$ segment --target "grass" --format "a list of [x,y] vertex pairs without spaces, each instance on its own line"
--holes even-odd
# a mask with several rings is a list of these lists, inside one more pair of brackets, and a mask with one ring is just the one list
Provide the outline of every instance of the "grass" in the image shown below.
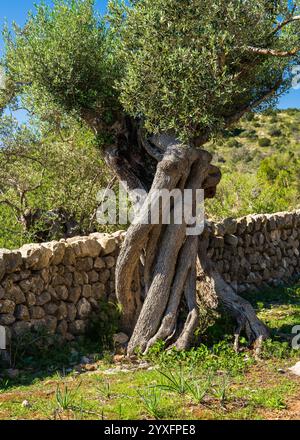
[[137,391],[138,394],[144,407],[148,414],[156,420],[163,418],[163,413],[161,409],[161,392],[156,388],[152,387],[145,392],[143,393]]
[[[299,386],[300,378],[290,373],[288,368],[296,363],[299,358],[299,351],[292,349],[290,344],[292,327],[299,324],[300,290],[299,285],[292,288],[280,288],[247,295],[256,309],[261,319],[268,323],[272,333],[272,340],[265,342],[261,360],[256,361],[245,343],[240,353],[234,352],[230,336],[230,322],[220,320],[210,328],[204,344],[187,352],[165,351],[163,343],[159,343],[149,351],[147,357],[138,356],[130,362],[123,359],[115,363],[110,352],[95,358],[94,368],[85,370],[79,373],[75,363],[85,353],[83,348],[71,346],[69,353],[69,365],[67,361],[67,353],[56,358],[49,352],[42,357],[42,367],[33,369],[25,363],[18,379],[11,380],[3,376],[0,380],[0,419],[16,420],[21,419],[103,420],[123,419],[127,420],[146,419],[245,419],[300,418],[300,409],[297,403],[300,398]],[[44,366],[48,355],[48,368]],[[30,405],[21,405],[26,400]],[[219,340],[223,331],[223,341]]]

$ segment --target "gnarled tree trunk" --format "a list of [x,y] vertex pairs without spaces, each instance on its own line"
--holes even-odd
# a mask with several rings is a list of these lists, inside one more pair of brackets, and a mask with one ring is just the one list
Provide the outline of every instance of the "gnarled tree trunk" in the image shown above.
[[[135,222],[129,228],[117,262],[116,273],[116,293],[123,310],[122,321],[122,329],[131,336],[128,346],[128,355],[133,354],[138,347],[144,353],[158,340],[163,340],[180,349],[187,349],[193,340],[194,333],[199,323],[199,316],[197,300],[216,305],[220,304],[237,320],[236,343],[237,347],[239,335],[244,328],[251,342],[259,342],[269,336],[266,327],[258,320],[252,307],[248,302],[238,296],[215,269],[207,256],[207,231],[200,235],[187,235],[187,225],[182,217],[181,224],[163,224],[162,220],[164,207],[160,207],[160,221],[151,225],[150,217],[152,203],[159,205],[157,195],[159,190],[178,190],[191,189],[194,195],[197,189],[203,189],[206,197],[213,197],[221,177],[220,171],[211,164],[212,157],[209,153],[198,148],[207,141],[205,136],[198,140],[198,147],[184,145],[171,135],[157,135],[147,139],[139,129],[137,135],[139,150],[132,159],[127,150],[116,150],[107,152],[107,160],[122,180],[127,180],[128,189],[147,188],[151,179],[151,167],[155,164],[152,183],[146,200],[141,209]],[[140,171],[138,157],[147,155],[150,164],[144,175]],[[185,322],[179,322],[179,313],[184,298],[188,309]],[[197,272],[196,268],[198,260],[202,274],[200,286],[200,293],[198,299],[196,285]],[[138,287],[140,268],[143,274],[140,288]]]

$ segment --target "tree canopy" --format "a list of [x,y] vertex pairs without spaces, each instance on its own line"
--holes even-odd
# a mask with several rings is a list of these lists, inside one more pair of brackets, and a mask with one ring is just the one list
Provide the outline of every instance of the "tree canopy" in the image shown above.
[[[172,129],[184,134],[189,138],[206,130],[216,131],[230,120],[238,118],[243,112],[261,104],[263,99],[268,98],[266,103],[271,104],[275,97],[273,92],[281,92],[290,86],[291,61],[284,53],[299,47],[299,23],[293,21],[287,26],[280,27],[278,18],[287,19],[292,14],[287,2],[268,1],[214,0],[158,0],[154,2],[150,0],[142,0],[134,3],[134,7],[125,8],[125,16],[120,9],[116,27],[119,31],[121,42],[121,52],[124,58],[125,70],[120,86],[122,104],[129,113],[144,117],[150,130],[165,130]],[[258,51],[271,47],[277,57]]]
[[299,2],[261,0],[257,1],[237,0],[134,0],[127,6],[124,2],[113,0],[109,1],[109,16],[98,17],[93,0],[55,0],[53,9],[43,4],[38,6],[35,14],[29,16],[23,30],[16,26],[13,32],[6,30],[6,53],[4,63],[8,78],[7,83],[13,91],[6,90],[4,100],[21,93],[25,105],[45,118],[64,110],[82,118],[98,132],[113,125],[123,113],[142,119],[150,132],[173,130],[179,135],[191,140],[205,132],[215,133],[250,109],[273,103],[278,93],[282,93],[291,86],[292,66],[299,62],[300,35],[299,18]]

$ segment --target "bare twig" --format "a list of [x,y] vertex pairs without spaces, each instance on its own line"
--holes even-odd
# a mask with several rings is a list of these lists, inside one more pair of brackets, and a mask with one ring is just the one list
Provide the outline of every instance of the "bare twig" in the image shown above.
[[300,15],[294,16],[293,15],[293,14],[295,10],[295,5],[290,16],[286,19],[278,24],[274,30],[273,29],[272,35],[276,34],[279,31],[284,27],[289,24],[293,22],[299,21],[300,19]]

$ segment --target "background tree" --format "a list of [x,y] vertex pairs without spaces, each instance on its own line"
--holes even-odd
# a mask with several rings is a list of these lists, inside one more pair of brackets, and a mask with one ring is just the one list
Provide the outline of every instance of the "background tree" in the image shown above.
[[[149,217],[148,201],[155,190],[163,189],[204,188],[206,197],[214,197],[221,176],[218,169],[211,165],[212,156],[201,148],[213,137],[237,121],[249,111],[271,105],[278,95],[290,87],[293,64],[299,63],[300,32],[299,23],[299,2],[282,1],[210,0],[144,0],[132,1],[129,7],[119,2],[110,2],[110,26],[94,13],[93,0],[55,1],[53,9],[40,5],[35,15],[29,17],[24,29],[15,28],[14,35],[7,34],[5,65],[8,77],[8,87],[3,100],[21,93],[24,105],[33,109],[42,118],[52,118],[59,110],[84,121],[94,132],[96,137],[104,138],[103,157],[117,177],[127,182],[129,189],[145,188],[151,191],[139,215],[140,221]],[[260,341],[269,334],[257,317],[249,303],[236,295],[215,270],[206,254],[207,234],[197,237],[186,237],[186,225],[140,224],[130,226],[117,265],[116,278],[117,296],[123,307],[123,328],[132,335],[127,352],[132,353],[137,346],[146,351],[157,339],[164,339],[181,349],[190,345],[199,318],[196,297],[196,263],[198,255],[202,270],[200,300],[209,304],[219,301],[238,322],[237,337],[244,328],[250,341]],[[178,319],[180,306],[185,296],[189,312],[182,326]],[[143,262],[143,286],[139,282],[139,266]]]
[[96,222],[97,198],[97,193],[102,187],[107,185],[110,179],[95,143],[94,136],[88,129],[77,124],[56,124],[55,128],[19,125],[15,119],[11,117],[5,116],[0,119],[0,213],[2,237],[0,246],[9,247],[18,247],[28,241],[45,241],[94,232],[100,227]]

